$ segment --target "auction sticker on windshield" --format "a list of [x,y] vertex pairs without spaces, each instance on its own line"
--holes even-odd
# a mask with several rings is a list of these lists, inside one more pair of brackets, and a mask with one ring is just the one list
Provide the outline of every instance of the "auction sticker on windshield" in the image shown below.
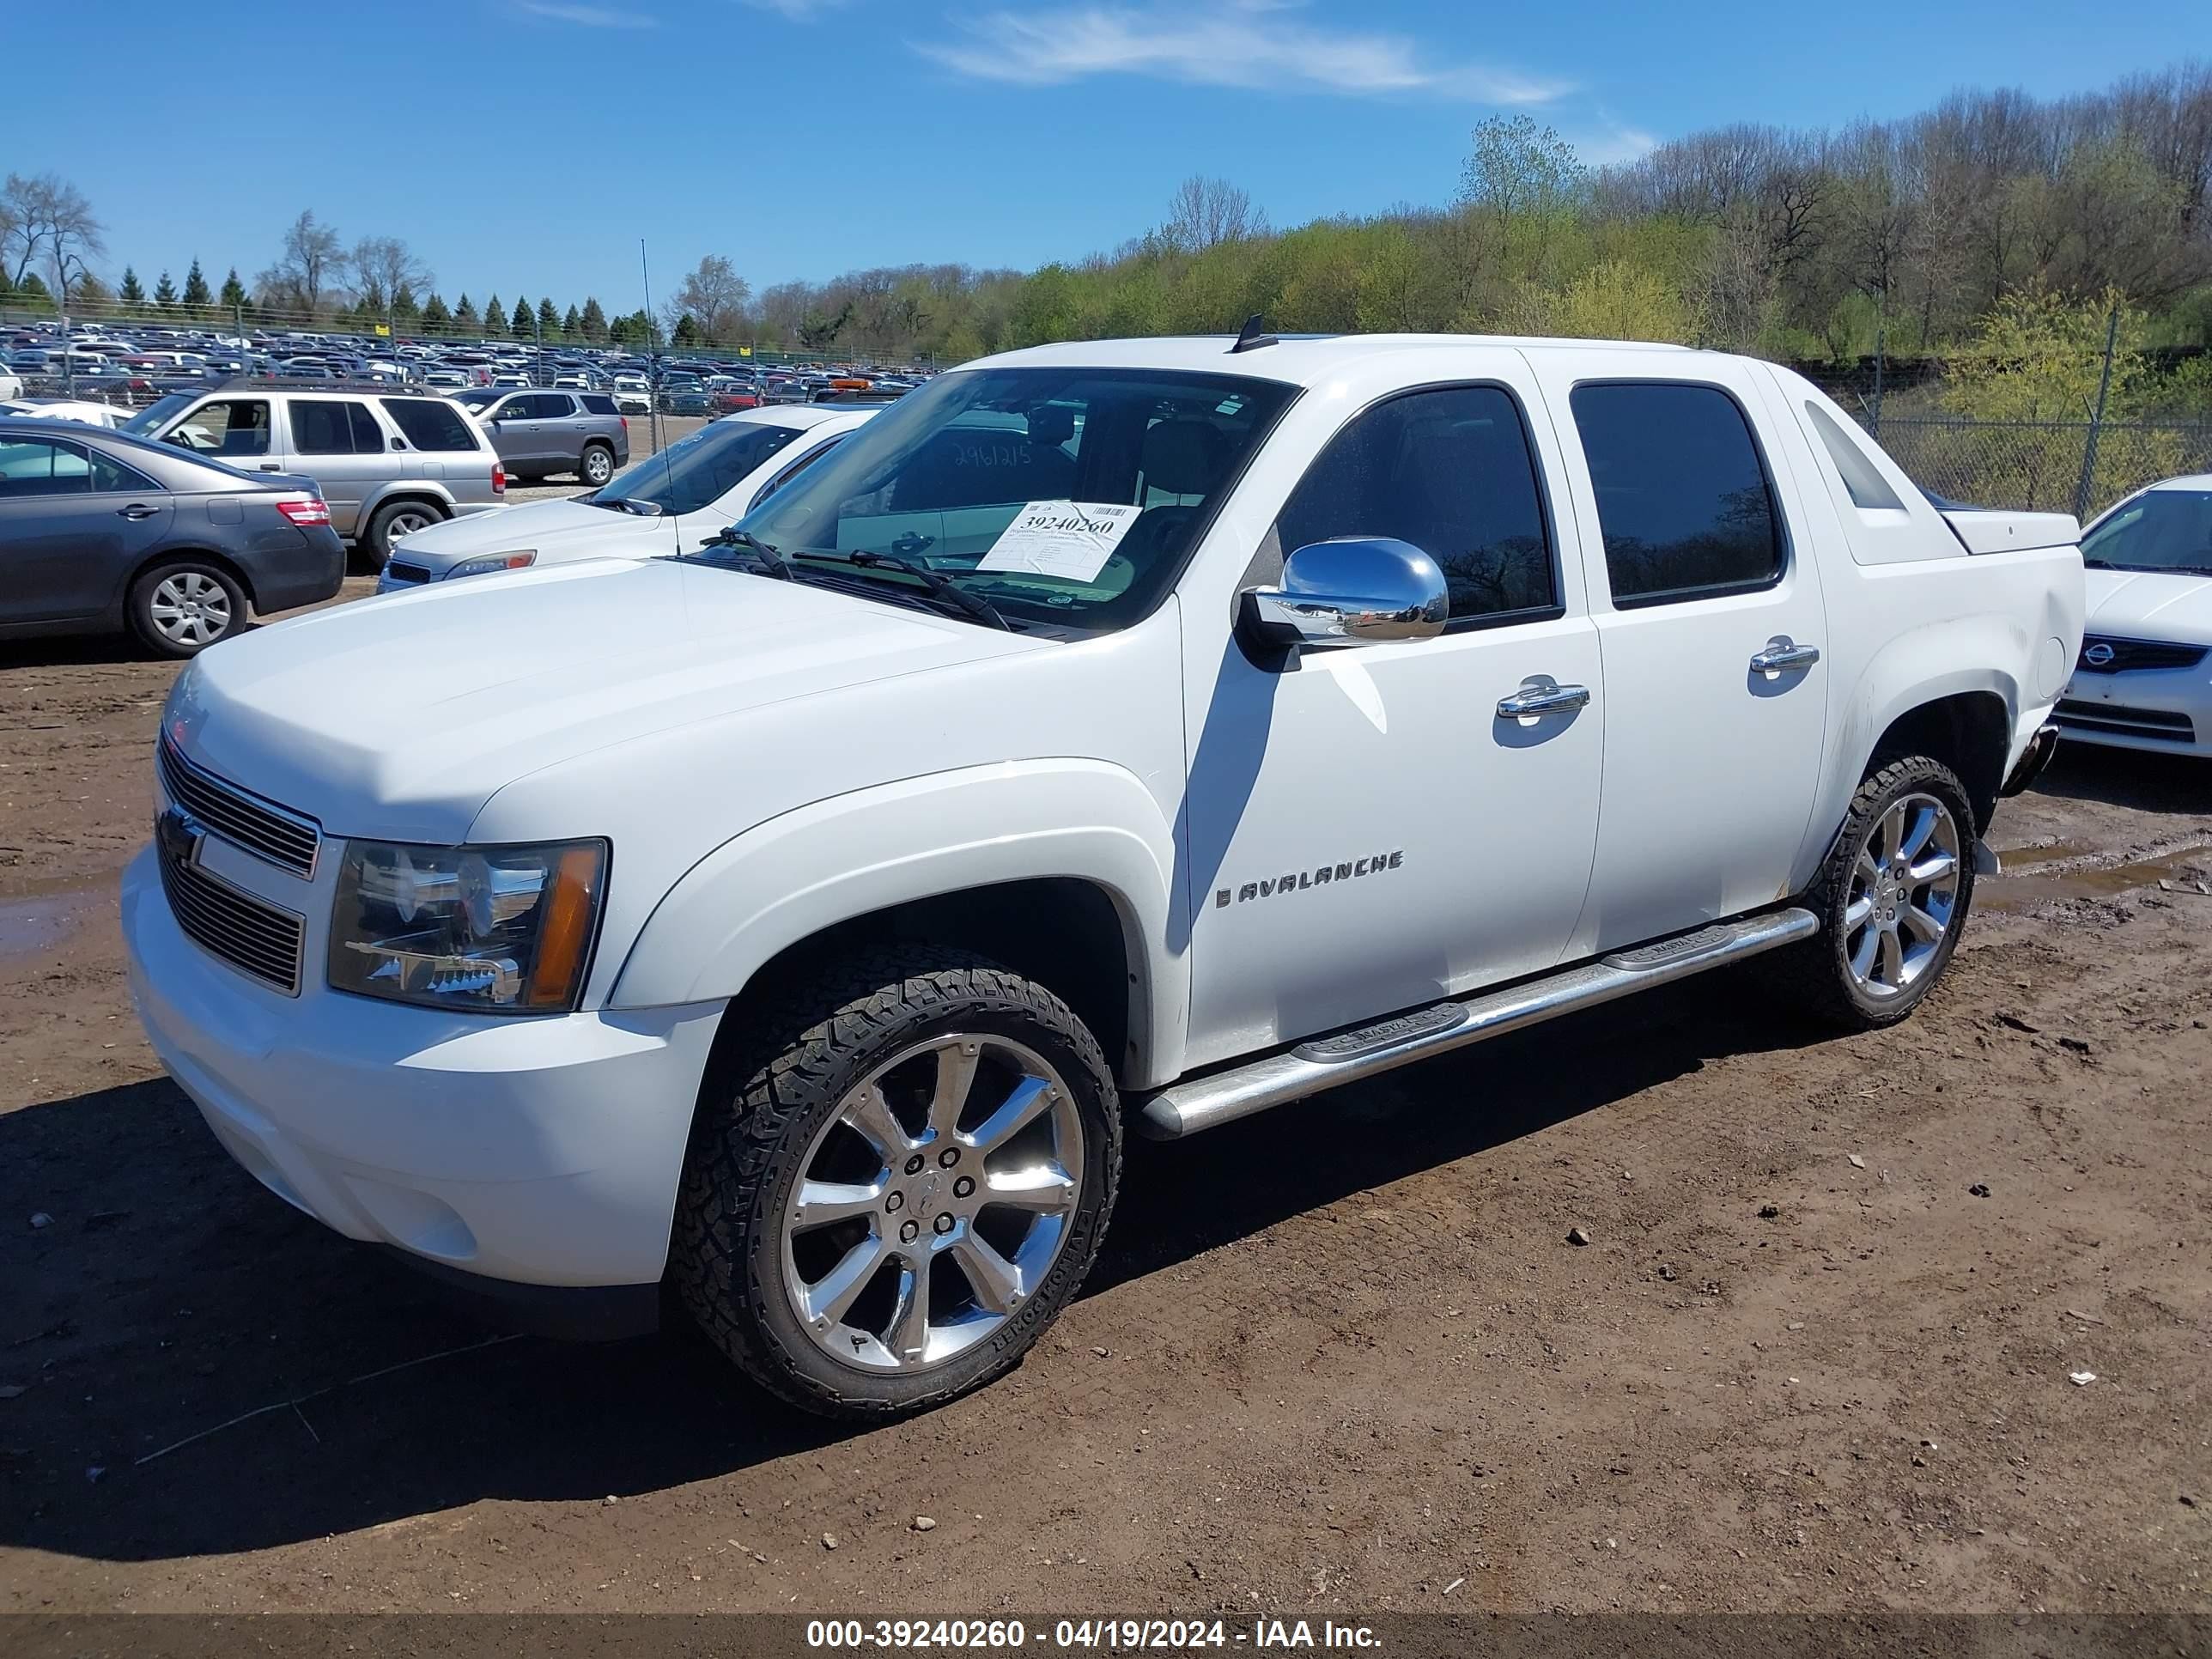
[[1141,511],[1135,505],[1086,503],[1059,500],[1028,502],[975,567],[981,571],[1017,571],[1088,582],[1094,580]]

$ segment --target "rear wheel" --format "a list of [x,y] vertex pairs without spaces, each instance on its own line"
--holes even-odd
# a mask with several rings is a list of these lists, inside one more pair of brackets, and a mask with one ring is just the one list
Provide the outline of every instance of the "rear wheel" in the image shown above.
[[670,1270],[684,1304],[710,1340],[759,1382],[798,1405],[830,1416],[877,1417],[931,1407],[991,1380],[1015,1364],[1080,1285],[1103,1236],[1119,1177],[1121,1135],[1117,1094],[1098,1045],[1064,1003],[1044,988],[975,957],[933,950],[882,953],[847,961],[774,1009],[750,1011],[720,1097],[703,1100],[679,1201]]
[[1901,1021],[1930,994],[1954,951],[1973,896],[1974,817],[1964,788],[1949,769],[1925,756],[1890,761],[1864,781],[1854,795],[1843,831],[1805,901],[1822,920],[1821,933],[1783,956],[1781,983],[1814,1015],[1846,1029],[1874,1030]]
[[584,448],[580,465],[580,477],[584,483],[596,489],[605,484],[611,478],[614,470],[614,458],[611,449],[602,444],[592,444]]
[[247,599],[235,577],[212,564],[183,562],[157,566],[134,582],[129,601],[129,619],[135,635],[153,651],[171,658],[188,658],[241,629],[247,621]]
[[415,501],[400,501],[384,506],[371,519],[362,543],[373,562],[373,568],[380,571],[388,562],[393,550],[392,544],[398,538],[441,521],[443,515],[428,504]]

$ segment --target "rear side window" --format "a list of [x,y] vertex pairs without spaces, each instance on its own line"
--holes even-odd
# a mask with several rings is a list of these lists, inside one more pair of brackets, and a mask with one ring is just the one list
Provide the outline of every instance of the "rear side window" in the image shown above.
[[358,403],[342,400],[295,399],[290,404],[289,416],[294,452],[306,455],[334,455],[381,452],[385,447],[381,433],[366,406]]
[[1594,487],[1612,594],[1620,607],[1675,602],[1771,586],[1781,574],[1784,546],[1771,487],[1747,421],[1734,398],[1717,387],[1678,383],[1597,384],[1575,387],[1570,400]]
[[92,477],[87,452],[76,444],[40,440],[0,440],[0,499],[82,493],[91,488]]
[[442,399],[390,398],[383,399],[383,409],[415,450],[436,452],[477,451],[479,447],[474,429],[467,419],[451,404]]
[[616,416],[618,412],[612,398],[610,395],[587,392],[580,395],[580,400],[586,412],[602,416]]
[[1446,577],[1452,621],[1525,616],[1555,611],[1559,601],[1536,469],[1517,404],[1502,387],[1468,386],[1409,392],[1363,412],[1334,437],[1304,477],[1278,519],[1278,538],[1285,555],[1313,542],[1348,537],[1393,538],[1416,545],[1435,560]]

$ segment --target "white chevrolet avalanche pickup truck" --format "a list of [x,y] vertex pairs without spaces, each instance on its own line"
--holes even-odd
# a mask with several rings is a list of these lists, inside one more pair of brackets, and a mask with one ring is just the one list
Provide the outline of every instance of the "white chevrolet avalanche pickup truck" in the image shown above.
[[552,1329],[617,1334],[678,1307],[762,1384],[819,1412],[875,1415],[933,1405],[1007,1370],[1073,1295],[1098,1251],[1121,1176],[1123,1125],[1170,1139],[1551,1017],[1771,952],[1758,977],[1846,1029],[1903,1019],[1942,974],[1966,921],[1994,803],[2039,769],[2084,625],[2077,526],[2063,515],[1942,511],[1810,383],[1766,363],[1668,347],[1449,337],[1273,338],[1246,336],[1056,345],[979,361],[892,405],[710,546],[678,559],[576,562],[430,588],[267,627],[204,653],[179,679],[161,721],[157,833],[123,888],[133,989],[155,1048],[237,1162],[295,1206]]

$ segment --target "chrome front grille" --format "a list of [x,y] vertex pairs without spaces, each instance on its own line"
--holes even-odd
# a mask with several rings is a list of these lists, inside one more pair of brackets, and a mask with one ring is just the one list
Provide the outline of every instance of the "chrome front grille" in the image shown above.
[[2092,635],[2087,635],[2076,665],[2081,672],[2112,674],[2145,670],[2190,669],[2199,665],[2208,655],[2208,647],[2165,641]]
[[2056,706],[2055,719],[2061,728],[2091,732],[2103,732],[2179,744],[2192,744],[2197,736],[2191,716],[2182,713],[2088,701],[2063,700]]
[[191,856],[156,835],[157,854],[165,895],[181,930],[198,945],[249,975],[289,995],[298,995],[304,933],[304,918],[252,896],[202,868]]
[[213,834],[280,867],[307,878],[313,874],[319,843],[321,829],[315,820],[261,799],[192,764],[164,737],[158,745],[157,765],[163,789],[173,801]]

